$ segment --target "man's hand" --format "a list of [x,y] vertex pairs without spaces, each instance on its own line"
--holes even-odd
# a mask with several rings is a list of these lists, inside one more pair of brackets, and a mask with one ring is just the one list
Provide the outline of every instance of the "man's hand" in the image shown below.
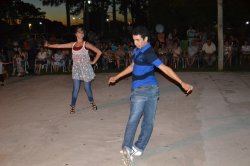
[[180,84],[185,91],[188,96],[193,90],[193,86],[184,82],[181,82]]
[[109,86],[110,85],[115,83],[117,79],[115,78],[117,77],[114,76],[110,77],[108,84],[109,82]]

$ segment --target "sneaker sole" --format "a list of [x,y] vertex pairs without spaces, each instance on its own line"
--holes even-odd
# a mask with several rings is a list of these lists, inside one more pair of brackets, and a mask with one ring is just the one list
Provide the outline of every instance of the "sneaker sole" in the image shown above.
[[125,166],[132,166],[132,161],[130,157],[131,157],[126,150],[122,150],[121,153],[123,157],[122,160]]

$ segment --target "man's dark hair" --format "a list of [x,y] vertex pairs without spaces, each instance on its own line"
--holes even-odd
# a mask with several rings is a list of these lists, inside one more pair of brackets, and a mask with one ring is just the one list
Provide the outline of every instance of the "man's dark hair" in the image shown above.
[[149,33],[148,29],[144,26],[138,26],[134,28],[132,32],[132,35],[142,35],[140,36],[144,39],[146,37],[150,38],[149,37]]

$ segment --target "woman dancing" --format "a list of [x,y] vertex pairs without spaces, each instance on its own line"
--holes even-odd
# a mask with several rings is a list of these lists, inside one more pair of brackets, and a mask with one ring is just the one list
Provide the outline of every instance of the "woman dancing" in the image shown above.
[[[92,95],[91,81],[95,78],[95,74],[91,65],[92,65],[96,64],[102,53],[99,49],[90,43],[85,41],[83,38],[84,36],[84,31],[82,27],[76,27],[75,35],[77,39],[75,42],[73,42],[62,44],[50,44],[47,42],[45,42],[44,46],[48,48],[72,48],[72,58],[73,62],[72,73],[73,85],[72,98],[70,106],[70,113],[75,113],[75,106],[77,99],[78,94],[80,87],[80,83],[83,82],[84,84],[84,88],[87,95],[92,108],[92,110],[97,110],[97,107],[94,101],[93,94]],[[92,61],[89,56],[88,50],[92,50],[95,54],[95,57]]]

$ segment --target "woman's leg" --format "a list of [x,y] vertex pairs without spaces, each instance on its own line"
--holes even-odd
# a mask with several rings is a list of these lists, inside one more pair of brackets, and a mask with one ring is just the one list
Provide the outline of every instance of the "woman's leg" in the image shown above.
[[94,101],[93,96],[91,85],[91,82],[85,82],[84,80],[84,88],[88,98],[89,102],[93,102]]
[[42,64],[39,63],[38,70],[38,74],[42,73],[41,72]]
[[80,85],[81,81],[76,79],[73,79],[73,86],[72,95],[71,106],[73,106],[74,107],[76,103],[78,94],[80,87]]
[[97,110],[97,107],[95,103],[94,102],[92,90],[91,85],[91,81],[89,82],[85,82],[84,80],[84,88],[87,95],[89,101],[92,107],[92,110]]

